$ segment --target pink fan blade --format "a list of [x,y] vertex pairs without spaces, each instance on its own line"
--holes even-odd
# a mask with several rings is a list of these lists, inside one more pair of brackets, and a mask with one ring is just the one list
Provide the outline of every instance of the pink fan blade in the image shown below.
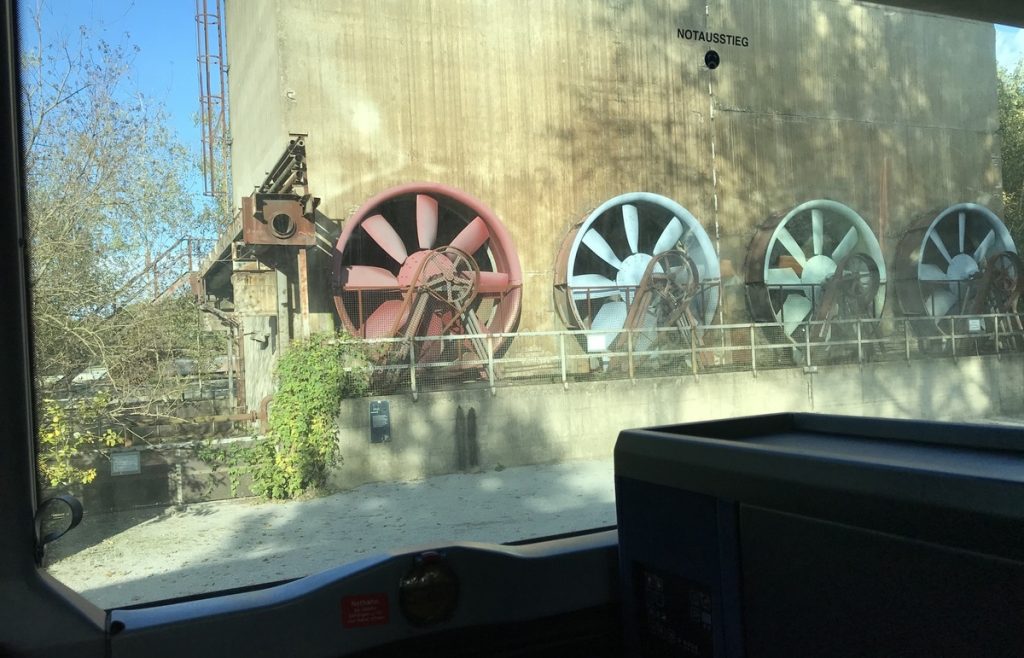
[[489,233],[486,224],[483,219],[477,217],[458,234],[452,241],[450,246],[454,247],[470,255],[475,254],[488,239]]
[[428,249],[432,248],[436,239],[438,223],[438,205],[436,200],[429,196],[420,194],[416,198],[416,214],[418,243],[421,249]]
[[508,289],[509,281],[509,277],[508,273],[483,271],[478,273],[476,289],[478,293],[501,293]]
[[384,302],[374,310],[366,320],[363,326],[363,334],[366,339],[379,338],[387,338],[394,337],[398,331],[407,320],[408,310],[401,314],[403,303],[398,300],[389,300]]
[[397,277],[389,271],[383,268],[365,265],[346,266],[342,271],[342,286],[347,290],[370,289],[396,289],[400,286]]
[[401,264],[407,259],[408,253],[401,238],[387,220],[382,215],[375,215],[363,221],[362,226],[370,237],[387,253],[396,261]]

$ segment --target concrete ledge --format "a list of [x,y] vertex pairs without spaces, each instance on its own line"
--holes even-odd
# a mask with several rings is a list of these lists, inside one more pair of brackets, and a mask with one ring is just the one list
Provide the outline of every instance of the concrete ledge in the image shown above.
[[566,389],[560,384],[527,385],[499,388],[495,397],[483,386],[455,391],[421,392],[418,402],[405,395],[380,397],[391,402],[392,442],[379,444],[369,443],[369,399],[346,400],[339,414],[341,452],[345,460],[332,477],[332,484],[345,489],[369,482],[417,479],[440,474],[578,459],[609,457],[620,429],[786,411],[947,420],[968,420],[1020,413],[1024,408],[1024,355],[994,356],[820,367],[811,373],[798,368],[739,373],[706,374],[699,378],[679,377],[580,383]]

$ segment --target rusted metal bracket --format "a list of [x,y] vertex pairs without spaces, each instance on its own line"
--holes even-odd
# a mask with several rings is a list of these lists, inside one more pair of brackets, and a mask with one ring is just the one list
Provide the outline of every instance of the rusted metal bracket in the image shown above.
[[315,212],[320,200],[309,193],[308,184],[304,136],[294,135],[282,155],[253,194],[242,199],[243,240],[245,244],[311,246],[316,244]]

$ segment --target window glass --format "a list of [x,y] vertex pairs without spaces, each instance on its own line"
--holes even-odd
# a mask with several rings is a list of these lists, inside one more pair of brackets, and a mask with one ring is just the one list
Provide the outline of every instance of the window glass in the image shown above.
[[40,1],[20,6],[23,137],[28,200],[39,485],[44,496],[70,491],[84,502],[83,524],[49,547],[45,568],[98,605],[110,607],[290,579],[387,550],[459,541],[508,542],[615,524],[612,450],[619,429],[785,411],[1015,423],[1024,337],[1018,306],[1024,202],[1024,33],[1014,28],[839,0],[520,3],[383,1],[283,4],[269,0],[197,0],[196,5]]

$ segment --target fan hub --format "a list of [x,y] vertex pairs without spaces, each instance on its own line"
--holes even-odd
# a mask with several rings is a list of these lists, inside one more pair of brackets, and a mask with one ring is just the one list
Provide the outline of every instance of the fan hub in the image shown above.
[[980,268],[974,258],[966,254],[957,254],[951,261],[947,270],[947,279],[954,281],[964,281],[976,275],[980,272]]
[[[420,271],[428,257],[432,253],[431,250],[421,250],[409,255],[409,256],[402,265],[397,277],[399,284],[402,288],[414,287],[417,283],[417,274],[422,278],[427,278],[438,272]],[[436,266],[431,266],[428,262],[427,269],[437,269]]]
[[837,267],[836,262],[827,256],[819,255],[808,259],[801,273],[800,278],[802,283],[812,285],[823,284],[835,274]]
[[635,287],[639,285],[649,264],[653,257],[645,253],[637,253],[629,256],[622,261],[622,268],[616,273],[616,284],[621,287]]

